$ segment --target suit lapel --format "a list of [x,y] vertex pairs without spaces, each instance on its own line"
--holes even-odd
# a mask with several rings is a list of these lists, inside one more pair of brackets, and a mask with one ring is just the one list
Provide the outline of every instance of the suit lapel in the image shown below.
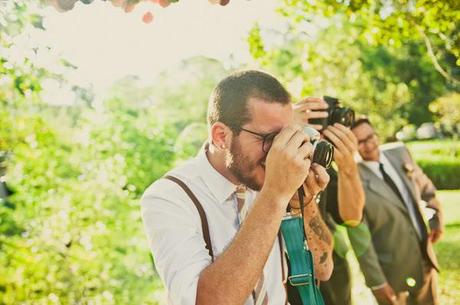
[[385,151],[382,152],[386,155],[385,156],[390,162],[405,185],[409,191],[410,194],[412,198],[413,202],[417,202],[417,197],[414,182],[410,180],[408,176],[404,173],[402,159],[396,154],[395,153],[391,154],[385,153]]
[[406,204],[414,204],[416,210],[418,222],[421,224],[421,228],[423,237],[423,239],[426,239],[428,233],[426,228],[427,222],[421,209],[418,202],[419,201],[415,185],[415,182],[410,179],[404,172],[403,167],[403,156],[396,154],[395,151],[391,154],[388,154],[383,151],[385,155],[395,169],[398,174],[409,191],[412,201]]
[[367,166],[363,164],[359,164],[361,170],[363,182],[372,191],[398,207],[406,214],[408,214],[407,209],[404,204],[387,184],[371,170]]

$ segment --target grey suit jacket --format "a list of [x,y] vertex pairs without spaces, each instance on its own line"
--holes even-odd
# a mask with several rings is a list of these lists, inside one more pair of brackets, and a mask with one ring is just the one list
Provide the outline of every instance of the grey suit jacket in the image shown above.
[[349,236],[366,280],[366,284],[370,287],[378,286],[387,281],[396,292],[407,290],[417,291],[423,283],[423,271],[426,266],[438,269],[437,261],[431,243],[428,239],[428,230],[418,203],[423,198],[427,197],[428,190],[434,194],[434,187],[421,189],[417,183],[416,177],[412,177],[405,169],[416,167],[406,147],[398,143],[381,150],[385,155],[399,174],[417,206],[416,215],[422,224],[422,239],[418,237],[405,205],[385,182],[363,164],[358,164],[366,198],[363,221],[362,225],[356,229],[349,229]]

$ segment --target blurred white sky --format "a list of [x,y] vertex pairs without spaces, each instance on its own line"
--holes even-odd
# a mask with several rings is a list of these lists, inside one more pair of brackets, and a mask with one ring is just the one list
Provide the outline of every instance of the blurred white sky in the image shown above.
[[[102,92],[115,80],[127,75],[139,75],[143,81],[150,82],[158,72],[179,61],[190,56],[201,55],[216,58],[225,62],[232,56],[237,63],[246,63],[251,61],[245,36],[255,21],[265,27],[276,27],[281,21],[279,15],[274,12],[279,0],[233,0],[226,6],[212,5],[206,0],[183,0],[166,8],[162,8],[151,3],[140,3],[131,13],[127,13],[105,1],[98,0],[87,6],[78,2],[73,10],[61,14],[51,7],[43,9],[45,31],[34,31],[32,37],[33,43],[50,46],[55,60],[59,55],[78,67],[70,76],[75,82],[83,84],[92,83],[96,92]],[[151,11],[155,17],[151,24],[142,23],[142,15],[147,11]]]

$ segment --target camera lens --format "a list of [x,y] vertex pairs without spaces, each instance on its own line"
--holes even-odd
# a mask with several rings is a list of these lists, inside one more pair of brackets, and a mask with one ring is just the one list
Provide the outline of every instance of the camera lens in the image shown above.
[[335,123],[339,123],[347,127],[351,127],[353,125],[355,116],[354,112],[351,108],[343,107],[336,107],[331,114],[330,118],[330,122],[329,124],[331,125]]
[[328,141],[322,140],[317,140],[314,144],[314,151],[312,159],[312,162],[314,162],[322,166],[327,169],[331,166],[333,159],[334,150],[334,146],[330,143]]
[[313,149],[312,162],[315,162],[320,165],[326,168],[330,167],[333,159],[334,147],[332,144],[325,140],[322,140],[319,132],[311,127],[304,127],[303,129],[304,133],[310,137],[310,141],[313,145]]

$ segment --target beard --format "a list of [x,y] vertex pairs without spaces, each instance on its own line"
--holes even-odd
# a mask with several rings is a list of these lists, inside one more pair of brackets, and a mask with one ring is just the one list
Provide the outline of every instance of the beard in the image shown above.
[[262,183],[258,182],[254,173],[258,166],[262,166],[263,160],[255,161],[251,161],[250,158],[243,153],[240,141],[235,137],[232,141],[230,148],[226,153],[226,166],[232,174],[234,176],[238,179],[238,181],[253,190],[258,191],[262,188]]

